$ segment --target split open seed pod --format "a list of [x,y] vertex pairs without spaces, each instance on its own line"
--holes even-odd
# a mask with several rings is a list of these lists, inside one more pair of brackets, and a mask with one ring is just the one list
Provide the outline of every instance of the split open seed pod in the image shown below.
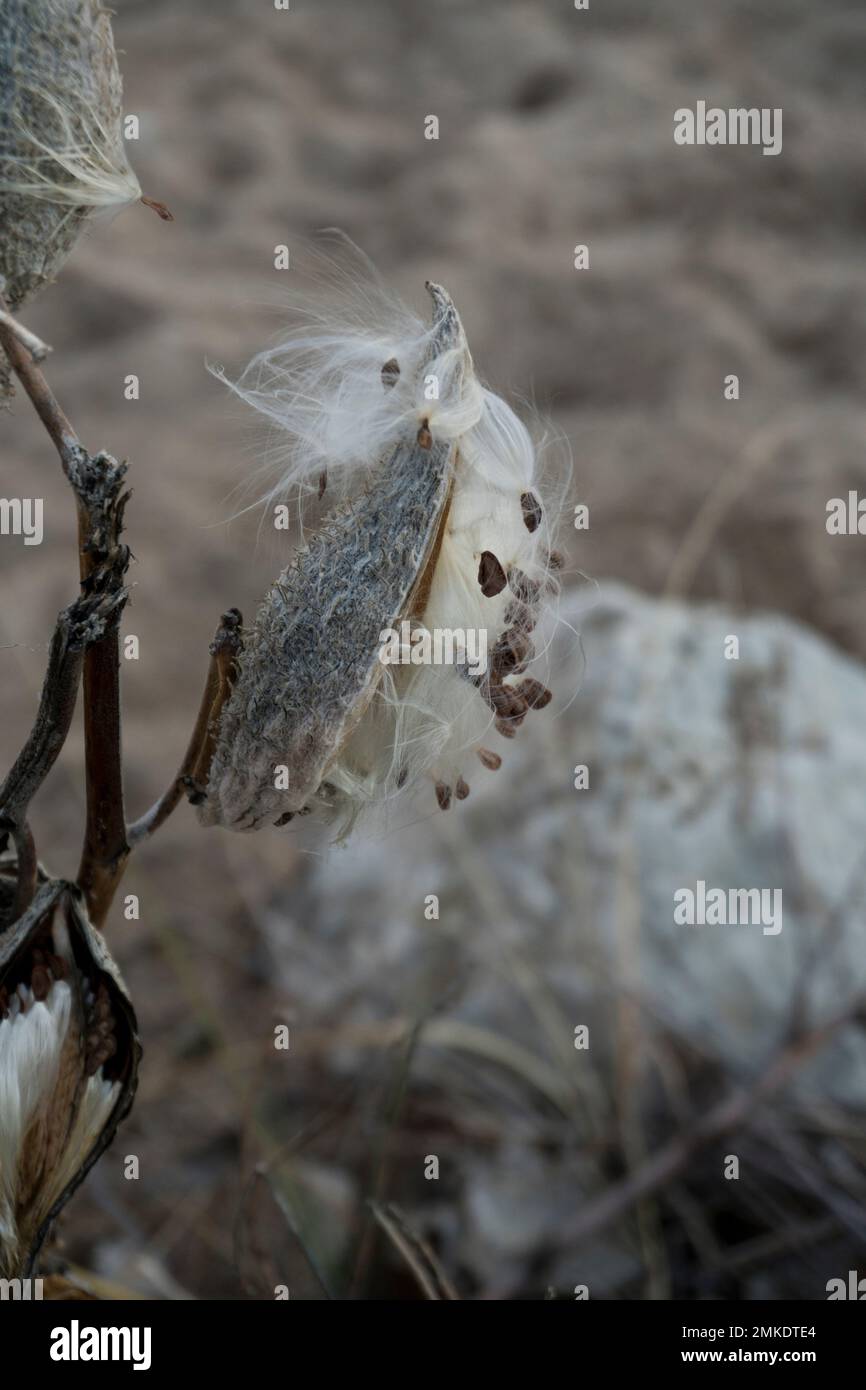
[[[428,328],[388,298],[389,330],[348,328],[346,341],[323,319],[320,344],[308,332],[257,361],[254,387],[242,380],[235,389],[279,421],[299,446],[289,464],[293,482],[328,462],[309,451],[310,440],[331,440],[343,499],[270,590],[243,645],[233,692],[221,715],[207,786],[198,790],[201,821],[244,831],[321,810],[348,827],[363,808],[386,801],[425,779],[443,809],[468,795],[470,767],[496,769],[502,759],[486,741],[513,736],[529,711],[543,707],[551,697],[541,682],[524,674],[534,654],[532,631],[551,590],[550,509],[543,504],[535,454],[528,432],[505,403],[479,384],[455,304],[441,286],[427,284],[433,303],[433,326]],[[384,634],[398,633],[405,622],[431,636],[452,634],[450,654],[429,647],[421,660],[384,660]],[[308,416],[308,401],[316,400],[317,419]]]
[[60,880],[43,881],[28,911],[0,936],[0,1177],[0,1278],[27,1277],[54,1218],[110,1142],[133,1101],[140,1055],[134,1011],[122,979],[101,938],[89,922],[78,890]]
[[117,208],[142,196],[138,181],[127,160],[122,129],[122,87],[113,40],[109,10],[98,0],[2,0],[0,7],[0,274],[5,282],[4,297],[15,310],[55,276],[89,217],[99,209]]

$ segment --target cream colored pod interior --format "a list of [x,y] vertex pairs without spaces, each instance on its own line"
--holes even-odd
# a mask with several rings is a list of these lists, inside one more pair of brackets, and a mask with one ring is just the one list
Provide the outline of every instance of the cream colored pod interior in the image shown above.
[[526,670],[534,655],[533,630],[557,586],[550,522],[558,507],[563,480],[554,480],[554,500],[546,503],[531,437],[511,409],[477,379],[461,320],[447,291],[432,283],[433,325],[425,325],[374,279],[360,293],[346,280],[344,304],[308,312],[296,331],[254,360],[232,389],[270,417],[285,445],[279,479],[267,496],[325,486],[336,494],[335,507],[272,586],[244,640],[233,691],[220,719],[209,781],[198,808],[202,822],[248,831],[317,810],[345,832],[361,814],[425,784],[443,810],[467,795],[476,769],[492,770],[529,712],[547,705],[551,692]]
[[60,881],[43,882],[27,912],[0,935],[0,1197],[0,1278],[27,1277],[51,1223],[111,1140],[133,1101],[140,1055],[135,1016],[124,983],[100,936],[87,920],[78,891]]

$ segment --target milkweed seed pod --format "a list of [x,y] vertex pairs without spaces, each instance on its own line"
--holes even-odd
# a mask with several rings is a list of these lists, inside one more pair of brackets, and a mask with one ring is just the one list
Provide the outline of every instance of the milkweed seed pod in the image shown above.
[[543,707],[551,697],[540,681],[524,674],[534,654],[532,632],[552,588],[549,507],[544,505],[531,436],[507,405],[479,383],[457,310],[442,286],[427,284],[434,306],[432,327],[425,326],[375,282],[355,300],[255,359],[234,389],[269,415],[288,436],[289,454],[278,490],[334,486],[338,504],[269,591],[242,648],[233,692],[221,715],[207,788],[199,794],[201,821],[242,830],[287,823],[295,814],[321,810],[347,828],[361,811],[427,779],[442,809],[469,794],[470,766],[498,767],[501,756],[486,741],[513,736],[529,711]]
[[122,133],[122,90],[108,10],[97,0],[2,0],[0,7],[0,275],[6,283],[2,291],[11,309],[17,309],[56,275],[89,217],[97,210],[117,207],[141,197],[139,183],[127,160]]
[[0,1278],[27,1276],[52,1221],[111,1140],[133,1101],[140,1055],[135,1016],[122,979],[101,938],[88,921],[77,891],[61,881],[42,882],[29,910],[0,936],[0,1201]]

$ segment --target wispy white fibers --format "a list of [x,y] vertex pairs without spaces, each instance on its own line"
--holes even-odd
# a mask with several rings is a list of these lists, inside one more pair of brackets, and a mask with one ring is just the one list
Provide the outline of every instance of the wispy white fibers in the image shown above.
[[[320,491],[326,477],[326,501],[373,495],[394,448],[418,440],[417,468],[426,468],[430,441],[451,443],[449,495],[438,542],[419,583],[411,612],[400,615],[432,633],[473,632],[488,653],[486,674],[473,677],[460,661],[380,665],[372,698],[366,700],[331,759],[313,804],[349,825],[363,808],[385,802],[427,778],[442,807],[464,797],[481,764],[493,768],[530,710],[543,708],[551,694],[527,670],[558,583],[558,558],[551,552],[568,480],[561,451],[540,449],[511,407],[479,382],[461,324],[446,351],[439,351],[436,324],[428,326],[399,300],[358,250],[343,242],[338,255],[319,257],[313,288],[291,298],[292,325],[233,382],[219,369],[216,374],[271,423],[267,484],[257,499],[267,503]],[[265,818],[249,798],[236,828],[252,828]],[[357,536],[359,567],[370,563],[369,543]],[[396,616],[382,613],[383,630]]]
[[[560,581],[551,564],[551,545],[568,475],[560,464],[546,480],[541,473],[530,435],[504,401],[485,390],[483,415],[459,442],[451,504],[421,623],[427,631],[474,631],[481,634],[492,666],[498,645],[519,619],[531,624],[535,643],[542,641]],[[341,750],[328,780],[339,786],[353,814],[366,805],[394,797],[429,776],[446,796],[483,773],[476,756],[480,747],[502,754],[507,745],[493,709],[455,664],[433,664],[389,666],[370,708]],[[510,583],[497,595],[485,596],[478,580],[480,556],[492,553],[531,602],[521,603]],[[533,533],[527,529],[521,498],[533,494],[542,505],[542,519]],[[502,677],[503,689],[517,692],[529,673],[524,668]],[[507,732],[515,732],[519,722],[506,721]]]
[[[32,989],[21,983],[11,997],[6,1016],[0,1020],[0,1244],[6,1262],[17,1253],[22,1208],[33,1207],[38,1225],[73,1179],[108,1120],[120,1094],[120,1083],[106,1079],[99,1070],[85,1079],[77,1105],[72,1105],[69,1133],[63,1132],[64,1108],[74,1100],[60,1067],[64,1054],[69,1068],[70,1029],[77,1028],[72,990],[66,980],[54,980],[44,1000],[34,998]],[[47,1149],[47,1137],[53,1128],[63,1133],[64,1142],[53,1151],[51,1170],[39,1171],[39,1152]],[[79,1050],[76,1044],[72,1056],[77,1059]],[[68,947],[59,946],[65,956]]]
[[56,981],[45,1001],[35,1001],[30,991],[22,987],[23,997],[13,994],[7,1016],[0,1021],[0,1110],[3,1120],[0,1130],[0,1238],[5,1244],[17,1241],[16,1210],[20,1172],[20,1151],[27,1135],[39,1121],[41,1110],[43,1123],[47,1122],[47,1107],[54,1090],[62,1049],[70,1023],[72,998],[70,988],[65,982]]
[[18,137],[15,147],[24,152],[13,155],[0,151],[0,191],[39,199],[71,208],[107,209],[140,199],[141,191],[137,178],[127,161],[120,136],[109,133],[95,112],[71,107],[48,92],[33,90],[29,93],[35,109],[48,110],[40,130],[52,132],[49,141],[19,118],[15,122]]
[[[231,390],[273,424],[262,474],[268,480],[256,500],[273,501],[291,496],[296,489],[304,493],[318,492],[324,471],[332,498],[363,485],[367,474],[408,430],[426,420],[439,439],[455,439],[477,423],[483,414],[483,391],[473,376],[461,388],[461,373],[465,352],[452,350],[427,363],[434,332],[386,286],[367,257],[344,237],[333,240],[333,250],[304,247],[305,288],[287,293],[286,308],[291,323],[269,348],[257,353],[237,380],[231,380],[220,366],[210,368]],[[425,381],[435,373],[439,399],[427,399]],[[396,361],[400,372],[383,374],[383,366]]]

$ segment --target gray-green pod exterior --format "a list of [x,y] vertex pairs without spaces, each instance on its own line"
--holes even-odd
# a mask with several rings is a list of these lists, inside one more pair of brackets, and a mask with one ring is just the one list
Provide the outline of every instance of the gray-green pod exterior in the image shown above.
[[139,195],[138,184],[126,158],[122,127],[122,87],[108,10],[97,0],[2,0],[0,7],[0,273],[5,281],[4,297],[14,310],[55,277],[94,208],[121,204]]
[[[427,566],[434,556],[451,489],[455,451],[452,441],[410,437],[398,443],[359,499],[336,510],[270,589],[245,640],[234,690],[222,714],[205,798],[197,809],[202,822],[246,832],[305,810],[314,797],[328,801],[327,769],[374,695],[383,671],[379,656],[381,631],[411,613]],[[460,318],[446,290],[428,283],[433,303],[433,324],[428,361],[454,348],[468,351]],[[280,766],[288,769],[288,778],[277,775]]]

